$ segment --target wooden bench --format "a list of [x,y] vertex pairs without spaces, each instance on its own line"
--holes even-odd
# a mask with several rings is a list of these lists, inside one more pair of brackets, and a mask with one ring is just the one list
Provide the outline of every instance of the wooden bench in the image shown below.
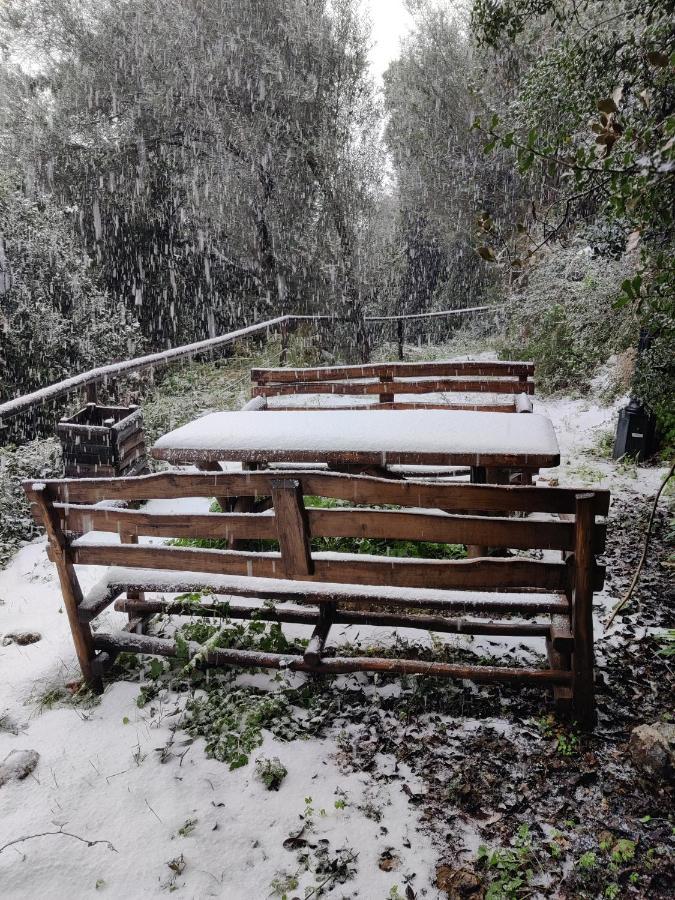
[[[605,527],[595,519],[608,513],[609,493],[558,488],[433,483],[318,472],[267,471],[232,473],[166,473],[130,478],[26,482],[24,486],[36,518],[47,529],[50,557],[56,565],[75,646],[84,677],[94,689],[101,690],[103,670],[121,650],[174,657],[175,642],[142,633],[152,614],[222,615],[222,605],[205,602],[199,606],[146,595],[196,591],[277,601],[276,607],[261,603],[257,614],[268,620],[315,625],[304,656],[211,648],[204,656],[207,664],[281,668],[322,673],[365,671],[426,674],[485,683],[511,682],[552,688],[558,705],[571,704],[578,721],[590,726],[594,719],[592,598],[603,583],[604,571],[594,557],[604,549]],[[335,623],[425,629],[433,632],[540,638],[547,650],[548,668],[472,665],[403,658],[339,656],[324,650],[330,629]],[[361,537],[487,545],[523,550],[547,551],[543,560],[520,556],[453,560],[406,558],[313,551],[310,540],[319,537]],[[195,548],[165,544],[137,544],[140,537],[171,538],[265,539],[278,542],[279,551],[256,552]],[[181,513],[180,498],[265,498],[274,513]],[[116,634],[93,632],[90,624],[111,603],[130,616],[126,629]],[[103,580],[84,597],[74,566],[111,566]],[[120,507],[120,501],[146,501],[154,499],[178,501],[172,513]],[[342,501],[339,508],[305,507],[305,495]],[[230,605],[228,615],[250,619],[251,606]],[[92,531],[119,534],[120,544],[94,540]]]
[[[252,396],[267,398],[310,394],[373,398],[374,403],[358,405],[357,409],[402,409],[433,408],[499,412],[532,412],[531,396],[534,392],[534,366],[533,362],[471,361],[442,361],[409,363],[391,362],[352,366],[336,366],[312,368],[289,368],[255,369],[251,370]],[[483,394],[508,395],[503,402],[454,402],[450,400],[417,402],[395,400],[397,395],[425,395],[438,393]],[[275,404],[273,409],[297,409],[297,406],[282,406]]]

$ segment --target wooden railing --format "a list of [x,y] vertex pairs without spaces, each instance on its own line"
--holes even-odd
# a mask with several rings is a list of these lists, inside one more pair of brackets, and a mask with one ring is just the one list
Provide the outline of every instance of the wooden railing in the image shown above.
[[[99,385],[106,384],[115,379],[145,370],[155,370],[175,362],[222,349],[241,339],[278,331],[281,335],[282,348],[281,355],[282,365],[286,360],[289,333],[293,327],[304,322],[316,323],[342,320],[340,316],[283,315],[230,332],[220,336],[136,358],[112,363],[98,367],[0,404],[0,445],[5,424],[10,419],[71,395],[81,390],[85,390],[87,402],[95,402]],[[482,306],[462,309],[389,316],[365,316],[365,323],[396,322],[399,347],[399,358],[403,359],[403,348],[405,321],[429,318],[452,317],[468,313],[482,313],[495,307]]]

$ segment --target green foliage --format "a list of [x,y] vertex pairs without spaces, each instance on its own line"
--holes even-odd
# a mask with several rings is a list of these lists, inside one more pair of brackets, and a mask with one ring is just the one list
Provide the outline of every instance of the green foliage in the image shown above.
[[277,757],[269,759],[261,757],[256,760],[255,767],[255,773],[269,791],[277,791],[288,773],[287,769],[283,765]]
[[19,188],[20,175],[5,175],[0,178],[0,330],[0,401],[22,394],[120,356],[132,355],[139,342],[139,332],[132,319],[102,288],[86,256],[78,245],[66,215],[49,194],[32,193]]
[[519,827],[511,848],[501,848],[492,850],[483,845],[478,850],[478,864],[484,868],[489,879],[489,884],[485,900],[505,900],[528,895],[530,891],[530,884],[534,874],[534,855],[531,835],[528,825],[524,824]]
[[501,315],[503,322],[503,336],[497,343],[502,359],[524,358],[533,360],[536,364],[537,388],[545,393],[561,390],[585,392],[598,367],[612,355],[623,351],[635,342],[638,328],[637,320],[614,308],[615,295],[627,267],[621,262],[592,256],[588,246],[579,241],[569,249],[560,249],[544,258],[530,269],[527,282],[513,292]]
[[479,86],[477,92],[486,107],[496,106],[499,112],[482,117],[473,124],[486,140],[485,151],[512,153],[513,164],[528,181],[532,198],[527,212],[499,242],[489,230],[484,259],[491,247],[494,258],[511,266],[516,278],[543,247],[565,238],[578,223],[592,223],[612,232],[611,241],[599,250],[608,261],[624,252],[631,269],[616,287],[613,300],[618,311],[646,326],[659,345],[654,358],[646,357],[636,384],[641,396],[655,412],[667,444],[675,434],[671,400],[675,389],[672,355],[675,338],[675,262],[672,251],[675,228],[675,82],[673,78],[675,27],[671,0],[641,0],[628,4],[590,0],[560,3],[549,0],[475,0],[471,23],[486,60],[492,60],[492,71],[507,70],[516,74],[498,97]]
[[661,648],[659,652],[664,656],[670,657],[675,655],[675,629],[669,629],[664,631],[660,637]]
[[24,444],[18,449],[11,446],[0,447],[0,568],[4,566],[21,543],[30,540],[42,534],[31,514],[21,482],[24,480],[60,477],[62,473],[61,454],[60,444],[54,439],[32,441]]
[[262,729],[267,728],[276,736],[286,740],[301,738],[304,734],[301,724],[294,718],[287,697],[282,694],[271,694],[254,688],[234,687],[227,691],[217,690],[210,691],[203,697],[196,698],[188,702],[187,709],[186,729],[191,735],[206,737],[206,755],[227,763],[232,770],[248,764],[249,754],[262,744]]

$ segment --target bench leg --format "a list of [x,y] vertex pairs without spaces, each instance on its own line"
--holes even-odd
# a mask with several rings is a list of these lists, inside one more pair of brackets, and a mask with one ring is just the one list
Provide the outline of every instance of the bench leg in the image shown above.
[[[557,649],[554,645],[554,638],[556,634],[561,632],[570,633],[570,618],[567,616],[551,615],[551,630],[546,640],[546,650],[550,668],[567,671],[571,671],[571,653]],[[565,685],[554,685],[553,690],[554,703],[557,710],[565,713],[570,711],[572,703],[572,688]]]
[[594,683],[593,620],[592,608],[593,594],[593,584],[592,580],[594,561],[592,543],[594,523],[593,494],[577,494],[575,516],[574,586],[573,595],[573,627],[574,647],[572,659],[573,677],[573,704],[575,716],[583,728],[592,729],[596,721]]

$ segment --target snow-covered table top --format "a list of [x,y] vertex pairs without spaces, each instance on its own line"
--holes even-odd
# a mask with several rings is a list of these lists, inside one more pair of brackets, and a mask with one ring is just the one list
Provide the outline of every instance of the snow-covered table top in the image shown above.
[[551,467],[559,464],[559,447],[551,421],[546,416],[446,410],[336,410],[330,413],[270,411],[214,412],[160,437],[152,449],[152,456],[178,464],[223,461],[273,462],[278,461],[306,462],[310,461],[384,466],[390,464],[429,464],[438,465]]

